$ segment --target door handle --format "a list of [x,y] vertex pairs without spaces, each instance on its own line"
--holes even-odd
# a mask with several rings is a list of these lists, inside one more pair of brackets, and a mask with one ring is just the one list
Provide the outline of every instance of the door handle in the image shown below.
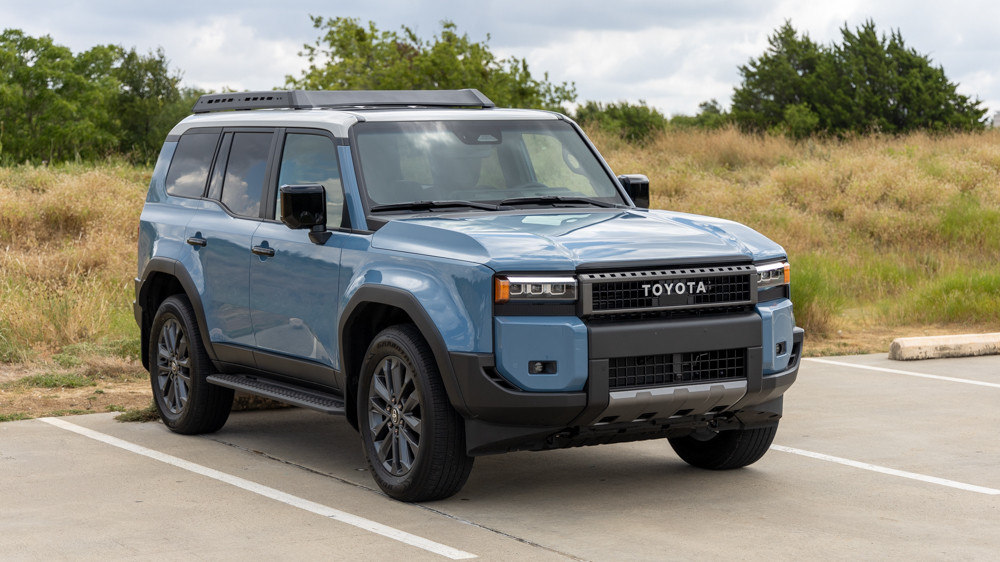
[[268,257],[272,257],[275,255],[275,251],[273,248],[262,246],[253,246],[251,250],[253,254],[260,256]]
[[203,238],[195,237],[189,237],[186,241],[189,245],[203,247],[207,245],[207,240]]

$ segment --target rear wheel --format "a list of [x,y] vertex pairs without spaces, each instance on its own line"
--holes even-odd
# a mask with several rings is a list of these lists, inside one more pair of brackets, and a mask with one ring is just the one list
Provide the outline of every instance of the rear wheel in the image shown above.
[[676,453],[686,462],[695,467],[714,470],[723,470],[739,468],[752,464],[760,459],[769,449],[777,430],[777,424],[771,426],[748,429],[725,430],[709,435],[696,434],[677,438],[670,438],[669,442]]
[[155,403],[164,424],[174,432],[186,434],[210,433],[219,430],[225,423],[231,410],[234,392],[230,389],[210,384],[206,379],[212,372],[212,366],[204,347],[192,307],[186,296],[175,295],[166,299],[158,309],[152,325],[150,343],[150,372],[152,389]]
[[379,487],[388,495],[398,500],[411,502],[443,499],[456,493],[466,483],[474,461],[465,451],[464,424],[449,402],[432,353],[428,345],[414,325],[389,327],[375,337],[366,354],[358,387],[358,416],[363,448],[370,469]]

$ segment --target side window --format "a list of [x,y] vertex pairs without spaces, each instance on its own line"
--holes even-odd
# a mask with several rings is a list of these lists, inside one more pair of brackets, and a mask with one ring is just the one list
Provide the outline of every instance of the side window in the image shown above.
[[[321,135],[294,133],[289,133],[286,138],[283,150],[278,182],[278,186],[310,184],[319,184],[325,187],[327,203],[327,228],[338,228],[344,225],[344,197],[338,165],[336,147],[331,138]],[[280,191],[277,196],[276,209],[276,217],[280,217]]]
[[221,202],[234,214],[250,217],[259,217],[262,195],[266,177],[266,166],[273,133],[238,132],[234,134],[222,187]]
[[188,132],[181,137],[171,163],[166,180],[166,190],[169,195],[187,197],[200,197],[204,194],[205,186],[220,133],[206,133]]

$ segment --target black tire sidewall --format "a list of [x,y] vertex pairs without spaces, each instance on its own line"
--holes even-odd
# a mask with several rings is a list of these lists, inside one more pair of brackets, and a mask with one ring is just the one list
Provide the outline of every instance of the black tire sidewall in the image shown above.
[[[150,380],[155,404],[161,419],[167,427],[178,433],[191,434],[215,431],[225,423],[232,400],[232,390],[213,386],[205,380],[212,370],[190,302],[185,296],[175,295],[165,299],[158,309],[152,325],[149,344]],[[175,319],[180,323],[188,345],[188,355],[191,363],[187,402],[179,414],[171,413],[159,388],[157,380],[158,372],[157,360],[160,332],[169,319]],[[205,410],[224,408],[224,413]]]
[[728,470],[745,467],[756,462],[767,452],[777,431],[777,424],[769,426],[721,431],[713,438],[706,440],[700,440],[690,436],[669,439],[672,449],[686,462],[695,467],[712,470]]
[[[362,445],[369,468],[380,488],[389,496],[404,501],[419,501],[433,497],[441,497],[455,492],[442,494],[427,491],[438,486],[426,484],[436,478],[434,456],[449,457],[442,433],[448,431],[449,417],[453,417],[452,423],[458,423],[457,415],[453,411],[441,386],[436,367],[428,359],[429,352],[420,347],[423,342],[415,328],[405,327],[393,327],[383,331],[372,341],[362,365],[357,395],[357,409]],[[421,415],[421,432],[420,441],[411,469],[399,477],[390,473],[378,462],[378,457],[368,419],[368,406],[369,394],[375,371],[387,357],[396,357],[409,369],[413,370],[416,390],[419,394]]]

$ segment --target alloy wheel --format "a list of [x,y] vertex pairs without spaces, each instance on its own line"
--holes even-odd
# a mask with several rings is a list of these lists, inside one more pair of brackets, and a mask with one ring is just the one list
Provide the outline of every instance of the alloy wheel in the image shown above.
[[378,457],[378,461],[391,476],[404,476],[412,467],[419,452],[421,433],[421,402],[413,371],[398,357],[390,356],[384,358],[374,372],[368,391],[368,426]]

